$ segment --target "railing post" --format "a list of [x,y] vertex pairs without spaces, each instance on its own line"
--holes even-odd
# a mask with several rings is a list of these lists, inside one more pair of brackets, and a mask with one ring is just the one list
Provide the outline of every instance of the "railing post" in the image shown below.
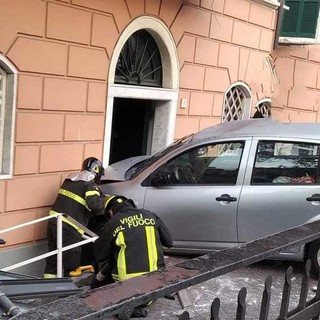
[[298,310],[302,310],[306,308],[306,304],[308,292],[309,285],[310,279],[311,261],[312,260],[308,259],[305,265],[305,269],[303,275],[301,286],[300,299],[299,298]]
[[210,320],[220,320],[219,316],[220,304],[220,300],[219,298],[215,298],[213,302],[212,301],[211,310],[211,315]]
[[246,302],[247,290],[244,286],[243,288],[241,288],[238,294],[238,303],[236,315],[236,320],[245,320],[246,310]]
[[266,279],[265,283],[265,287],[263,293],[261,305],[260,314],[259,320],[267,320],[268,318],[270,303],[271,293],[272,277],[270,274]]
[[288,314],[289,302],[291,290],[292,278],[293,269],[291,265],[287,270],[286,272],[284,285],[283,287],[283,291],[281,304],[279,318],[277,319],[281,320],[285,320],[287,318]]
[[190,320],[190,316],[188,312],[186,311],[185,311],[180,315],[179,320]]
[[58,278],[62,278],[63,276],[62,255],[62,216],[60,213],[57,217],[57,258],[57,276]]

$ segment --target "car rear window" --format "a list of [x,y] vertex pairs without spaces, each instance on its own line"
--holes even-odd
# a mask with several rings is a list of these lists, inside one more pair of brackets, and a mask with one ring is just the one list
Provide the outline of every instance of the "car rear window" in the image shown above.
[[270,141],[259,141],[255,161],[251,183],[254,184],[312,184],[319,183],[319,167],[320,145],[308,143],[300,142]]

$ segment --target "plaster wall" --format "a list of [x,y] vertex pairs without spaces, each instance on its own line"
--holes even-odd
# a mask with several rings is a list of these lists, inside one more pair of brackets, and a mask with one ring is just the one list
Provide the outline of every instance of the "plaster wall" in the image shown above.
[[274,65],[275,75],[277,79],[277,84],[273,93],[272,102],[273,107],[272,112],[275,118],[288,122],[320,122],[320,68],[320,45],[296,45],[294,46],[281,46],[273,52],[274,60]]
[[[255,1],[245,0],[54,0],[2,0],[0,14],[0,54],[9,59],[18,71],[14,159],[14,175],[12,179],[0,180],[0,227],[4,228],[45,215],[53,201],[60,184],[68,173],[79,169],[83,159],[88,156],[102,157],[108,83],[109,65],[116,43],[128,24],[140,16],[151,16],[163,22],[172,34],[179,54],[180,83],[175,134],[176,138],[220,122],[224,92],[233,82],[244,81],[252,90],[253,104],[260,99],[271,96],[276,86],[270,62],[276,19],[276,10]],[[45,238],[45,224],[29,226],[26,230],[2,236],[7,240],[7,247],[32,242]],[[316,83],[314,90],[320,86]]]

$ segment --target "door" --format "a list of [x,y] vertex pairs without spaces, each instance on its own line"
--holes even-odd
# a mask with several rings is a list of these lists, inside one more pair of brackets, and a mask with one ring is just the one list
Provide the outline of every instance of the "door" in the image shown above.
[[144,207],[158,214],[169,228],[173,238],[175,247],[205,249],[216,249],[233,245],[238,242],[237,229],[237,208],[249,149],[251,141],[230,141],[199,145],[177,155],[164,163],[155,173],[164,172],[173,177],[168,185],[157,187],[148,187],[146,193]]
[[142,155],[150,154],[152,138],[154,111],[153,103],[151,100],[116,98],[114,98],[114,107],[111,138],[110,151],[110,158],[109,162],[110,164],[130,157]]
[[255,239],[308,222],[312,219],[320,219],[320,196],[319,163],[320,145],[315,143],[302,141],[284,140],[258,139],[254,140],[249,160],[247,173],[240,199],[238,213],[239,219],[238,223],[239,227],[239,242],[246,242]]

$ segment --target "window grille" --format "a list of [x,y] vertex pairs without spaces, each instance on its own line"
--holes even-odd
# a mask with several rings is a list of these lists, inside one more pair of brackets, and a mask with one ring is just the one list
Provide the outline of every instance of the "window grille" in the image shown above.
[[234,86],[226,93],[225,97],[223,114],[222,118],[222,122],[226,122],[235,120],[239,120],[243,118],[244,111],[246,103],[247,98],[244,92],[241,88],[240,86]]
[[292,37],[315,38],[317,27],[320,0],[286,0],[285,4],[290,8],[290,10],[286,10],[282,20],[281,31],[280,35],[283,36]]
[[139,30],[132,34],[125,44],[122,49],[117,63],[115,75],[115,83],[146,86],[162,87],[162,65],[160,51],[153,37],[145,30]]
[[6,75],[5,71],[1,68],[0,69],[0,156],[0,173],[3,172],[2,163],[3,156],[4,140],[4,136],[5,118],[5,102],[6,82]]
[[259,103],[256,109],[256,111],[253,117],[254,118],[267,118],[271,117],[271,103],[269,101],[266,101]]

